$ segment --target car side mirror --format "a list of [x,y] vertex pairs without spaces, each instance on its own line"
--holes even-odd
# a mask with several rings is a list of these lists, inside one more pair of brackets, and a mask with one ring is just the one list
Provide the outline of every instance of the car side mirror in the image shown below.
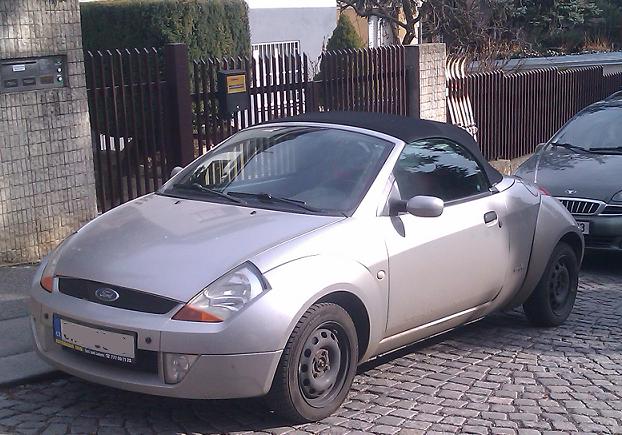
[[538,144],[535,148],[535,153],[537,153],[541,151],[546,145],[546,143],[542,143]]
[[177,175],[177,174],[183,170],[183,168],[179,166],[177,166],[173,168],[171,172],[170,178],[172,178]]
[[407,201],[406,206],[406,210],[409,214],[420,217],[438,217],[444,212],[444,201],[440,198],[429,196],[416,196]]
[[429,196],[416,196],[407,201],[396,200],[391,203],[391,211],[394,215],[405,212],[418,217],[438,217],[444,212],[444,201],[440,198]]

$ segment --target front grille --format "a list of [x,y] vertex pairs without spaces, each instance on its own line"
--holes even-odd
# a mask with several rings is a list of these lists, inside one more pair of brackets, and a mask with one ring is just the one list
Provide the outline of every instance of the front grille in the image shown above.
[[602,204],[596,201],[582,199],[578,199],[558,198],[562,204],[566,207],[571,214],[576,215],[592,215],[596,214]]
[[601,214],[604,215],[622,215],[622,205],[607,205],[606,207]]
[[[156,314],[164,314],[169,312],[182,302],[130,289],[116,286],[87,280],[64,277],[59,277],[59,291],[64,294],[96,303],[108,306],[135,311]],[[119,296],[117,300],[108,302],[103,301],[96,296],[96,291],[102,288],[114,290]]]

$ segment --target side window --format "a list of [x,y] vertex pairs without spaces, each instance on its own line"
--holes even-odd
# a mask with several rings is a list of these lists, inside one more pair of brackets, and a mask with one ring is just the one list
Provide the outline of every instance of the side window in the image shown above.
[[394,169],[394,174],[402,200],[406,200],[419,195],[435,196],[447,202],[461,199],[487,192],[490,187],[486,175],[478,163],[465,148],[447,139],[425,139],[406,145]]

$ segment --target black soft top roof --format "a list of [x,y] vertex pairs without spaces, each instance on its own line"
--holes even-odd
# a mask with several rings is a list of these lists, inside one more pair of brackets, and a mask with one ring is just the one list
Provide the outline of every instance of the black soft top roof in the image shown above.
[[387,114],[362,112],[312,112],[267,122],[268,123],[293,122],[310,122],[343,125],[365,129],[385,134],[401,140],[407,143],[422,139],[435,138],[447,138],[462,145],[468,149],[485,170],[491,183],[495,184],[502,180],[503,176],[489,164],[482,154],[479,146],[468,132],[458,127],[445,123]]

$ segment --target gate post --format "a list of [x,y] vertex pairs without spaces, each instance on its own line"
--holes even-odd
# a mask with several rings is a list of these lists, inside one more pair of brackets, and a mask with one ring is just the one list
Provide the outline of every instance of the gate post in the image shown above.
[[[168,154],[172,160],[168,166],[185,166],[195,159],[192,114],[192,103],[190,91],[189,60],[187,44],[177,43],[175,44],[166,44],[164,48],[165,68],[165,77],[167,88],[167,109],[169,123],[168,144]],[[167,178],[170,174],[165,174]]]
[[446,80],[445,76],[446,62],[446,53],[445,44],[439,43],[412,45],[405,46],[405,62],[407,86],[407,105],[408,116],[423,119],[430,119],[442,122],[446,121]]

